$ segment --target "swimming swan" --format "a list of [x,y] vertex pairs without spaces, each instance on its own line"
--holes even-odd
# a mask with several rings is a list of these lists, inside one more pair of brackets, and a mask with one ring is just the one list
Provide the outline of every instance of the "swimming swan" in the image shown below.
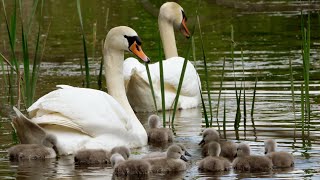
[[[136,116],[127,99],[124,85],[123,70],[124,51],[131,51],[144,61],[149,63],[149,59],[144,53],[141,48],[141,41],[137,34],[133,29],[121,25],[110,30],[106,37],[103,53],[104,55],[106,79],[109,94],[95,89],[73,87],[65,85],[58,85],[59,89],[53,91],[45,95],[39,99],[28,109],[30,120],[34,123],[39,125],[46,132],[56,136],[57,142],[57,148],[60,155],[74,154],[81,149],[101,149],[110,151],[113,147],[124,145],[130,148],[143,146],[147,145],[147,134],[144,128]],[[29,136],[38,137],[32,134],[34,130],[31,129],[28,131],[23,131],[25,136]],[[24,116],[18,112],[18,117]],[[18,133],[21,130],[17,128]]]
[[[174,29],[180,29],[183,34],[187,37],[191,36],[186,25],[186,17],[183,8],[178,4],[174,2],[167,2],[161,6],[158,18],[158,23],[166,60],[163,61],[164,91],[165,89],[165,109],[167,110],[172,109],[172,105],[174,101],[178,87],[180,76],[184,61],[184,58],[178,56],[178,54],[175,40]],[[127,58],[124,63],[124,74],[126,85],[128,99],[133,109],[137,112],[151,112],[155,110],[152,96],[150,89],[148,78],[145,66],[140,63],[134,58]],[[199,76],[191,62],[188,61],[187,64],[183,82],[179,98],[178,108],[181,109],[193,108],[198,106],[200,102],[200,93],[199,88],[200,84],[200,80]],[[161,93],[160,78],[159,63],[149,64],[149,66],[151,77],[156,99],[158,110],[162,110],[161,101],[162,103]]]

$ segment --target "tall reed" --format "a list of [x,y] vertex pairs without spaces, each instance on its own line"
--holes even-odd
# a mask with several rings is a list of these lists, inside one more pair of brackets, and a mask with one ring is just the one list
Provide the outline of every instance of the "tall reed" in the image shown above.
[[85,32],[84,31],[83,22],[81,12],[81,7],[80,0],[77,0],[77,9],[80,22],[81,33],[82,35],[82,39],[84,54],[85,71],[86,74],[85,79],[86,80],[85,83],[85,87],[89,88],[90,86],[90,76],[89,67],[88,54],[86,44]]
[[[205,80],[206,88],[208,96],[209,107],[210,117],[210,127],[212,127],[212,123],[213,115],[212,108],[211,93],[211,89],[209,81],[208,69],[207,64],[205,51],[203,39],[202,35],[201,24],[199,19],[199,15],[197,13],[197,20],[199,31],[200,40],[201,44],[202,53],[204,66],[205,76]],[[219,125],[218,126],[219,128]]]
[[302,10],[301,13],[301,22],[302,42],[302,49],[303,67],[304,87],[304,95],[306,110],[305,108],[306,114],[306,121],[304,121],[308,123],[308,137],[310,132],[309,130],[310,126],[310,117],[311,113],[310,104],[309,83],[310,75],[309,76],[310,66],[310,36],[311,32],[310,27],[310,12],[308,12],[307,19],[307,28],[305,28],[304,16],[303,15]]
[[244,130],[246,133],[246,120],[247,116],[246,109],[246,85],[245,87],[246,80],[245,75],[244,64],[243,51],[241,47],[241,58],[242,62],[243,74],[243,81],[242,79],[243,85],[243,110]]
[[165,102],[165,98],[164,81],[163,65],[162,48],[162,43],[160,35],[158,37],[158,45],[159,43],[158,50],[159,65],[160,79],[161,96],[162,111],[163,123],[163,127],[166,127],[166,117]]
[[241,116],[240,106],[241,100],[241,88],[240,90],[240,94],[238,97],[237,82],[235,74],[234,59],[234,49],[235,45],[234,36],[234,29],[232,24],[231,26],[231,54],[232,64],[234,79],[235,86],[236,98],[237,106],[235,119],[234,126],[235,129],[238,130],[240,124]]
[[148,63],[145,63],[145,65],[147,73],[149,83],[151,92],[152,94],[154,105],[156,111],[157,113],[157,105],[155,95],[152,81],[151,77]]
[[221,76],[219,88],[218,98],[217,105],[216,119],[218,123],[219,108],[220,106],[220,101],[221,95],[223,84],[224,77],[225,65],[226,59],[224,56],[222,69],[221,74]]
[[[40,44],[41,39],[40,38],[43,13],[44,0],[41,0],[40,9],[40,15],[41,17],[38,22],[37,29],[35,46],[33,64],[30,58],[31,52],[29,48],[30,41],[29,40],[31,26],[39,4],[39,0],[34,0],[33,3],[30,16],[26,16],[22,9],[24,9],[23,4],[21,0],[15,0],[14,3],[13,12],[10,23],[9,22],[7,16],[4,0],[2,0],[2,4],[4,13],[7,31],[10,47],[11,52],[10,59],[7,63],[10,67],[10,71],[8,79],[10,102],[11,105],[16,105],[20,108],[21,99],[23,100],[25,107],[29,107],[33,103],[35,94],[36,86],[39,70],[40,64],[43,54],[45,47],[46,37],[43,41],[42,48]],[[16,55],[15,41],[16,43],[17,25],[17,19],[18,15],[17,11],[18,9],[20,13],[21,31],[22,55],[23,73],[20,72],[19,66],[20,62]],[[17,100],[15,103],[14,96],[17,95]],[[34,68],[30,69],[31,62]],[[14,90],[14,87],[16,83],[17,90]],[[20,93],[22,88],[23,94]],[[21,74],[24,74],[22,79]]]

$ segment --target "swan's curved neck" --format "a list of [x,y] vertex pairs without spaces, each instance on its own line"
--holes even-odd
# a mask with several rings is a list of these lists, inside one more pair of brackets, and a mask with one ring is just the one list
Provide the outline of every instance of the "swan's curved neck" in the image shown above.
[[174,29],[172,24],[165,20],[160,17],[159,16],[158,21],[159,29],[164,51],[165,57],[167,59],[173,57],[177,57],[178,55],[175,38]]
[[127,98],[124,83],[123,71],[124,51],[122,50],[117,50],[109,48],[105,48],[107,49],[104,56],[105,69],[106,81],[108,92],[113,98],[115,98],[126,111],[130,116],[133,120],[134,119],[138,120],[134,112],[131,107]]

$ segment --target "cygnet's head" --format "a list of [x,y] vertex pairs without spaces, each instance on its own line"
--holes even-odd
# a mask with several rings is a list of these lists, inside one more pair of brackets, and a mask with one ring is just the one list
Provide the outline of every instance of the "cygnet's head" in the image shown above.
[[202,140],[199,144],[199,145],[203,145],[208,143],[212,141],[214,141],[219,142],[220,140],[219,134],[216,130],[212,128],[207,128],[209,129],[205,129],[203,132],[203,136],[202,134],[203,138]]
[[239,157],[249,156],[250,154],[250,146],[248,144],[242,143],[240,144],[239,144],[237,148],[237,152],[236,156]]
[[159,24],[162,21],[166,21],[167,23],[172,24],[175,29],[179,29],[183,34],[184,36],[188,38],[190,37],[190,33],[186,25],[187,18],[183,9],[180,5],[174,2],[165,2],[160,8],[160,10],[158,20]]
[[180,147],[184,153],[184,155],[191,157],[192,155],[188,152],[183,144],[179,143],[177,143],[178,147],[179,145]]
[[46,134],[45,138],[42,140],[42,144],[47,147],[51,148],[57,153],[55,154],[59,154],[57,146],[57,140],[56,136],[55,136],[51,134]]
[[184,155],[184,153],[181,148],[180,146],[173,144],[175,145],[172,145],[168,148],[167,153],[167,158],[177,159],[181,159],[185,161],[187,161],[187,160]]
[[270,152],[275,152],[276,146],[277,146],[275,141],[272,139],[268,139],[270,140],[266,140],[264,143],[265,147],[265,154],[272,153]]
[[108,33],[106,37],[104,48],[104,55],[108,55],[108,51],[113,51],[111,50],[118,51],[130,51],[140,58],[142,60],[145,62],[149,62],[150,60],[145,54],[142,49],[141,46],[142,43],[138,35],[132,28],[125,26],[117,26],[119,27],[112,28]]
[[160,126],[160,117],[158,115],[152,114],[154,115],[149,116],[148,120],[148,124],[150,128],[159,128]]
[[208,145],[208,154],[211,156],[219,156],[221,151],[221,148],[219,143],[212,141],[214,142],[210,142]]
[[121,154],[117,153],[114,154],[113,153],[110,159],[112,167],[114,167],[120,163],[125,161],[125,160]]
[[111,151],[111,154],[113,154],[117,153],[123,156],[124,159],[128,159],[130,156],[131,151],[130,150],[128,147],[124,146],[116,146],[118,147],[114,147]]

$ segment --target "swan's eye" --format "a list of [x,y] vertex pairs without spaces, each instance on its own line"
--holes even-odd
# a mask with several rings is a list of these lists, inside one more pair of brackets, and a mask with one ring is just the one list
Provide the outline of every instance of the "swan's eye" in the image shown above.
[[186,22],[187,20],[187,18],[183,10],[180,11],[182,11],[182,15],[183,19],[185,19]]
[[[137,36],[129,36],[125,35],[123,36],[127,39],[129,46],[130,47],[135,41],[136,43],[136,44],[140,46],[142,44],[140,38]],[[138,47],[137,49],[139,50]]]

